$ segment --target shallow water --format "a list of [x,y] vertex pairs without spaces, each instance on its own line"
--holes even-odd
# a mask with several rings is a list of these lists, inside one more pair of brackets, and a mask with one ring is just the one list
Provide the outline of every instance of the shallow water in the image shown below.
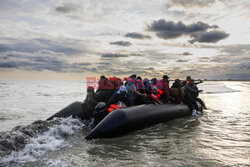
[[[91,141],[87,141],[83,138],[88,134],[89,130],[86,126],[71,118],[63,119],[54,125],[48,128],[48,130],[30,138],[25,148],[17,151],[8,156],[0,157],[0,166],[22,166],[123,166],[219,166],[249,166],[250,162],[250,105],[249,101],[250,93],[250,82],[207,82],[197,86],[206,91],[200,95],[209,109],[200,117],[195,119],[190,117],[175,120],[131,133],[122,137],[110,139],[98,139]],[[12,81],[0,80],[0,131],[7,131],[18,125],[27,125],[39,119],[44,120],[73,101],[82,101],[84,98],[86,85],[82,82],[76,81]]]

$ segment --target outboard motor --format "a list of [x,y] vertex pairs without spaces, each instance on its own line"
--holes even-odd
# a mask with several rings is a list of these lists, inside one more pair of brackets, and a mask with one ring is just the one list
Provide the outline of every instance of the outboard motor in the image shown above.
[[104,119],[108,114],[108,112],[105,107],[106,107],[106,103],[102,102],[99,102],[96,106],[94,111],[93,114],[94,120],[93,124],[93,128],[101,122],[103,118]]

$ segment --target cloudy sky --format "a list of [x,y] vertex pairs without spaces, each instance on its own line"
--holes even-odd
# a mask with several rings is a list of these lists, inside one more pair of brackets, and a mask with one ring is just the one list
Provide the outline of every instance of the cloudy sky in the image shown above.
[[187,74],[197,78],[222,79],[250,79],[250,0],[153,0],[35,0],[0,0],[0,78],[33,79],[84,79],[88,76],[98,76],[103,74],[109,76],[126,76],[135,73],[144,77],[161,76],[166,73],[172,78],[184,78]]

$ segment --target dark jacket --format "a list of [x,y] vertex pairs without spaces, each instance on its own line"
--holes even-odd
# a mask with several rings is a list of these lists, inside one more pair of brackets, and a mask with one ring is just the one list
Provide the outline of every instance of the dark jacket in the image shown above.
[[192,88],[190,84],[186,84],[184,87],[184,92],[186,97],[191,98],[192,98],[194,93],[198,93],[199,91]]
[[87,117],[91,117],[92,114],[94,109],[98,102],[95,100],[95,94],[92,92],[88,92],[85,99],[83,105],[84,103],[84,112],[86,116],[87,114]]
[[176,88],[180,89],[182,87],[180,83],[181,82],[174,82],[172,86],[170,87],[172,88]]
[[134,102],[134,105],[149,104],[149,103],[146,99],[146,98],[143,94],[136,92],[134,92],[134,100],[133,98]]
[[128,93],[124,96],[122,96],[116,92],[110,97],[110,98],[107,103],[108,108],[111,104],[117,104],[118,102],[119,101],[120,101],[126,104],[126,106],[130,106],[134,105],[131,95]]

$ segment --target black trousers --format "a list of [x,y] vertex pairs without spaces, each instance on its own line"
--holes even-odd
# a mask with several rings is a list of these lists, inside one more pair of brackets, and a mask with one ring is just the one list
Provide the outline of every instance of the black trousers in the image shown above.
[[194,99],[199,102],[202,106],[205,106],[205,103],[199,98]]
[[184,96],[183,100],[181,101],[185,104],[188,105],[188,106],[191,111],[194,109],[196,109],[198,112],[199,109],[197,104],[196,101],[187,96]]

